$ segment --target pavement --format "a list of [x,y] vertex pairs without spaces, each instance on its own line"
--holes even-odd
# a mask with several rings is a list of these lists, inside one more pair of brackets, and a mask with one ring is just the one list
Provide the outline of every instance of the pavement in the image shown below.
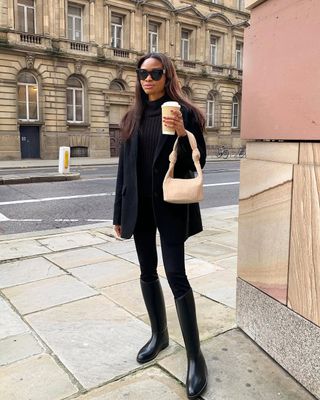
[[[159,251],[159,270],[166,303],[170,344],[156,359],[144,365],[136,363],[136,353],[149,338],[150,332],[149,323],[139,286],[139,268],[133,240],[121,240],[114,238],[111,225],[106,223],[100,224],[15,235],[0,236],[0,400],[180,400],[185,399],[186,356],[176,314],[173,298],[166,279]],[[195,297],[202,348],[208,365],[209,381],[207,390],[199,400],[310,400],[314,398],[236,326],[236,280],[238,205],[202,210],[204,231],[186,241],[186,269]]]

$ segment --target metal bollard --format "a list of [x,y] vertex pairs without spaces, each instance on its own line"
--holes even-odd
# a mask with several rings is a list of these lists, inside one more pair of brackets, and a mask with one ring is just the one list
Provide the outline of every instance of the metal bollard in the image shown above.
[[60,147],[59,150],[59,173],[64,174],[69,173],[70,171],[70,147]]

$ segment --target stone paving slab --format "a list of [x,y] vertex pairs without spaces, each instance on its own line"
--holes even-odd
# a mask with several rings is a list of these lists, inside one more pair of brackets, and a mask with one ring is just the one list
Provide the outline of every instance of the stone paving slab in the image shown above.
[[0,366],[12,363],[26,358],[35,355],[39,354],[44,352],[44,349],[37,340],[31,333],[14,336],[11,336],[0,341]]
[[[93,388],[115,378],[129,373],[141,367],[136,361],[136,353],[150,337],[150,328],[145,324],[103,296],[96,296],[91,298],[63,305],[52,309],[27,316],[26,319],[44,341],[53,351],[65,366],[86,389]],[[177,345],[171,344],[169,348],[162,352],[163,357],[177,350]]]
[[28,358],[24,360],[0,368],[0,377],[1,399],[6,400],[61,400],[79,391],[71,382],[69,377],[55,362],[49,355],[42,355]]
[[45,254],[46,253],[50,253],[50,250],[42,244],[37,241],[32,239],[26,240],[13,240],[6,242],[0,242],[0,261],[6,261],[14,259]]
[[3,290],[3,293],[18,310],[21,314],[25,314],[45,309],[54,306],[98,294],[96,291],[73,277],[68,275],[69,276],[61,276],[17,286],[9,288]]
[[237,248],[238,244],[238,232],[236,231],[232,231],[225,233],[217,234],[211,237],[210,240],[215,243],[224,245],[230,247]]
[[225,269],[230,269],[236,271],[237,269],[237,256],[233,256],[228,258],[216,261],[216,264],[220,266]]
[[119,240],[118,238],[118,240],[114,242],[106,243],[95,246],[97,248],[107,252],[114,255],[127,254],[125,253],[135,251],[135,245],[133,240]]
[[79,279],[84,282],[91,286],[96,288],[100,288],[109,286],[129,281],[135,279],[140,276],[140,271],[139,267],[133,264],[123,260],[116,257],[113,257],[112,259],[104,262],[73,268],[70,272]]
[[212,299],[213,300],[219,302],[233,308],[237,307],[236,306],[236,270],[227,270],[217,271],[212,273],[201,277],[195,278],[190,280],[190,285],[192,286],[193,290]]
[[[185,259],[185,263],[186,273],[189,279],[190,279],[205,275],[216,271],[223,270],[223,268],[222,267],[204,260],[202,260],[198,258],[190,258],[192,257]],[[161,276],[166,277],[165,271],[163,266],[158,267],[158,272]]]
[[222,245],[214,243],[211,241],[204,241],[204,242],[191,245],[186,247],[186,253],[196,258],[200,258],[201,259],[206,260],[211,263],[214,263],[219,260],[233,256],[237,255],[237,251],[235,248]]
[[[136,316],[141,316],[146,314],[146,309],[142,295],[140,285],[140,279],[136,279],[131,281],[108,287],[100,290],[101,293],[105,295],[113,301],[130,312],[131,313]],[[174,298],[168,283],[167,280],[160,277],[160,280],[163,291],[166,307],[174,304]]]
[[[236,329],[207,341],[201,346],[206,359],[208,367],[208,387],[206,391],[202,396],[204,400],[314,400],[314,398],[284,370],[277,364],[245,335],[240,331]],[[159,364],[175,376],[182,382],[185,382],[186,376],[186,356],[184,351],[181,351],[160,361]]]
[[139,400],[186,400],[185,388],[181,384],[157,367],[151,367],[147,369],[140,371],[131,376],[129,376],[93,391],[88,394],[78,397],[79,400]]
[[0,288],[4,288],[14,286],[31,282],[38,280],[61,275],[66,273],[43,257],[36,257],[34,258],[24,259],[13,262],[5,263],[0,265]]
[[53,251],[58,251],[85,246],[89,246],[102,243],[105,243],[105,240],[92,234],[88,232],[74,232],[74,233],[58,235],[43,239],[40,239],[39,242],[40,243],[48,248]]
[[0,340],[8,337],[25,333],[31,331],[27,324],[25,324],[19,315],[15,313],[8,303],[4,299],[0,297]]
[[[195,299],[197,316],[200,338],[201,341],[205,340],[234,328],[236,327],[235,310],[231,308],[215,302],[197,294],[194,295]],[[175,306],[167,307],[167,317],[169,334],[171,338],[182,346],[184,346],[184,343],[179,323]],[[140,318],[145,322],[149,324],[149,319],[147,313]]]
[[62,268],[67,269],[67,270],[76,267],[92,264],[109,260],[114,258],[111,255],[105,252],[94,247],[86,247],[78,249],[68,250],[50,254],[45,256],[46,258]]

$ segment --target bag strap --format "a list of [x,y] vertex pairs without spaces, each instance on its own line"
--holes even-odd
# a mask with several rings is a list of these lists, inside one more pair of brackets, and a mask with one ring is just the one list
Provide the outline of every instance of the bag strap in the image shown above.
[[[192,151],[192,157],[198,176],[202,176],[202,171],[200,163],[200,153],[197,147],[197,143],[195,137],[191,132],[187,131],[186,130],[188,138]],[[177,160],[177,149],[179,137],[175,141],[172,152],[170,153],[169,158],[170,163],[168,171],[170,176],[173,177],[173,172],[175,164]]]

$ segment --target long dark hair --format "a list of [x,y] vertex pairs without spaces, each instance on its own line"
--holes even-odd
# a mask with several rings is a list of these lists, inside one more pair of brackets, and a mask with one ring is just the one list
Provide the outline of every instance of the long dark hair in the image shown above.
[[[149,58],[153,58],[159,60],[165,70],[165,78],[166,76],[165,89],[166,95],[172,100],[176,101],[180,104],[185,106],[188,109],[193,111],[196,119],[202,129],[204,129],[205,121],[203,113],[189,101],[184,96],[181,90],[176,71],[170,58],[162,53],[148,53],[138,61],[137,67],[140,68],[144,61]],[[120,123],[120,130],[122,139],[127,140],[131,135],[137,126],[139,126],[148,98],[147,94],[142,89],[139,79],[137,77],[135,89],[135,101],[133,105],[126,114],[125,114]]]

